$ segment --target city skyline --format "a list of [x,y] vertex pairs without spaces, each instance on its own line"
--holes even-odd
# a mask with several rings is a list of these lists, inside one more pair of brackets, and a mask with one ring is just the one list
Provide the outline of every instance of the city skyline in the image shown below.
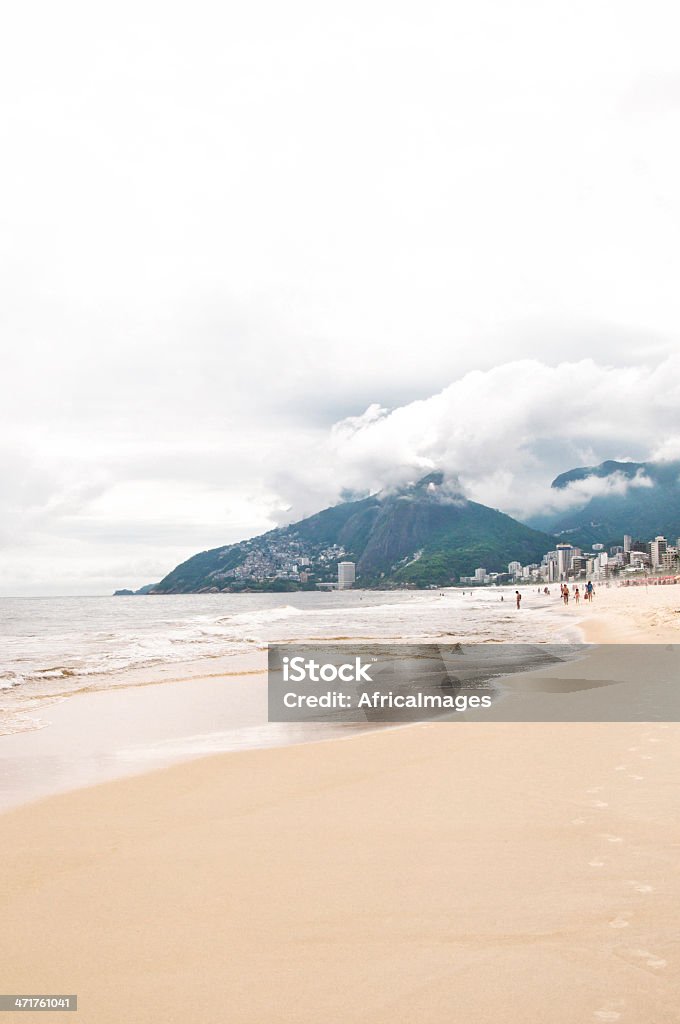
[[592,578],[596,580],[609,579],[626,572],[631,579],[635,573],[666,571],[670,577],[680,574],[680,537],[671,545],[663,535],[657,535],[652,541],[635,540],[631,534],[624,534],[622,545],[610,545],[609,550],[604,550],[605,545],[598,543],[594,544],[590,553],[585,553],[581,547],[564,542],[556,544],[555,549],[547,552],[541,563],[531,563],[524,566],[516,560],[508,562],[508,573],[487,573],[485,567],[478,567],[473,576],[461,576],[459,583],[467,585],[474,585],[504,582],[536,582],[551,583]]

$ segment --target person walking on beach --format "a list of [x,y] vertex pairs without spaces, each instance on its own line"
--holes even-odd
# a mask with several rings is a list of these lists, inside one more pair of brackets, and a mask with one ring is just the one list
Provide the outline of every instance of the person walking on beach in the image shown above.
[[564,583],[562,592],[563,596],[563,601],[565,605],[568,605],[569,599],[569,591],[568,586]]
[[580,597],[579,588],[577,587],[576,586],[574,595],[575,601],[577,605],[580,603]]
[[586,591],[587,599],[590,603],[592,601],[593,591],[593,586],[592,581],[588,581],[586,587]]
[[522,595],[517,589],[516,594],[516,606],[517,610],[519,610],[521,605]]

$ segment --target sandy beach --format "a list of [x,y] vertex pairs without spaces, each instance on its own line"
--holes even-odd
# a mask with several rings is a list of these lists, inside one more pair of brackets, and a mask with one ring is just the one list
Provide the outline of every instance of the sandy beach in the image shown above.
[[[680,725],[673,723],[471,723],[419,725],[337,741],[225,754],[48,798],[0,816],[2,922],[0,954],[4,992],[78,993],[78,1019],[89,1024],[231,1021],[238,1024],[330,1022],[455,1022],[665,1024],[677,1020],[680,1001],[680,934],[676,920],[680,888],[680,825],[676,808],[680,772]],[[599,590],[594,608],[578,609],[589,641],[670,644],[680,639],[680,587]],[[22,1021],[44,1021],[44,1014],[23,1013]],[[625,672],[620,657],[612,671]]]

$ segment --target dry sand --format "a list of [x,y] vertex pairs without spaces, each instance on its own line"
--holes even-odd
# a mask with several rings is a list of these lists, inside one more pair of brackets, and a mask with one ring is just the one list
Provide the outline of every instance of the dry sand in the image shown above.
[[[618,1020],[623,1024],[669,1024],[680,1020],[680,830],[677,807],[680,773],[679,724],[513,724],[470,722],[424,725],[313,745],[227,754],[51,798],[0,816],[2,915],[0,951],[3,992],[77,992],[80,1010],[72,1019],[90,1024],[318,1022],[564,1024]],[[600,591],[588,628],[591,638],[678,640],[680,587],[650,592]],[[11,1018],[45,1023],[45,1013]]]
[[[593,642],[646,643],[679,642],[680,638],[680,585],[639,585],[624,587],[598,587],[591,606],[582,601],[578,610],[582,620],[581,624],[585,629],[587,639]],[[571,609],[575,611],[572,600]]]

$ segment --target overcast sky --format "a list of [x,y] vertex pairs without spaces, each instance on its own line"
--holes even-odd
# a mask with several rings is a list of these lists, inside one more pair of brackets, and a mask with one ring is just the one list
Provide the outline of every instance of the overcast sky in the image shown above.
[[412,2],[118,2],[26,2],[6,8],[0,38],[0,247],[1,277],[0,593],[101,593],[154,581],[196,551],[242,538],[332,503],[346,489],[362,492],[439,467],[458,474],[469,496],[522,516],[545,506],[556,473],[604,458],[680,457],[680,71],[677,4],[669,2]]

